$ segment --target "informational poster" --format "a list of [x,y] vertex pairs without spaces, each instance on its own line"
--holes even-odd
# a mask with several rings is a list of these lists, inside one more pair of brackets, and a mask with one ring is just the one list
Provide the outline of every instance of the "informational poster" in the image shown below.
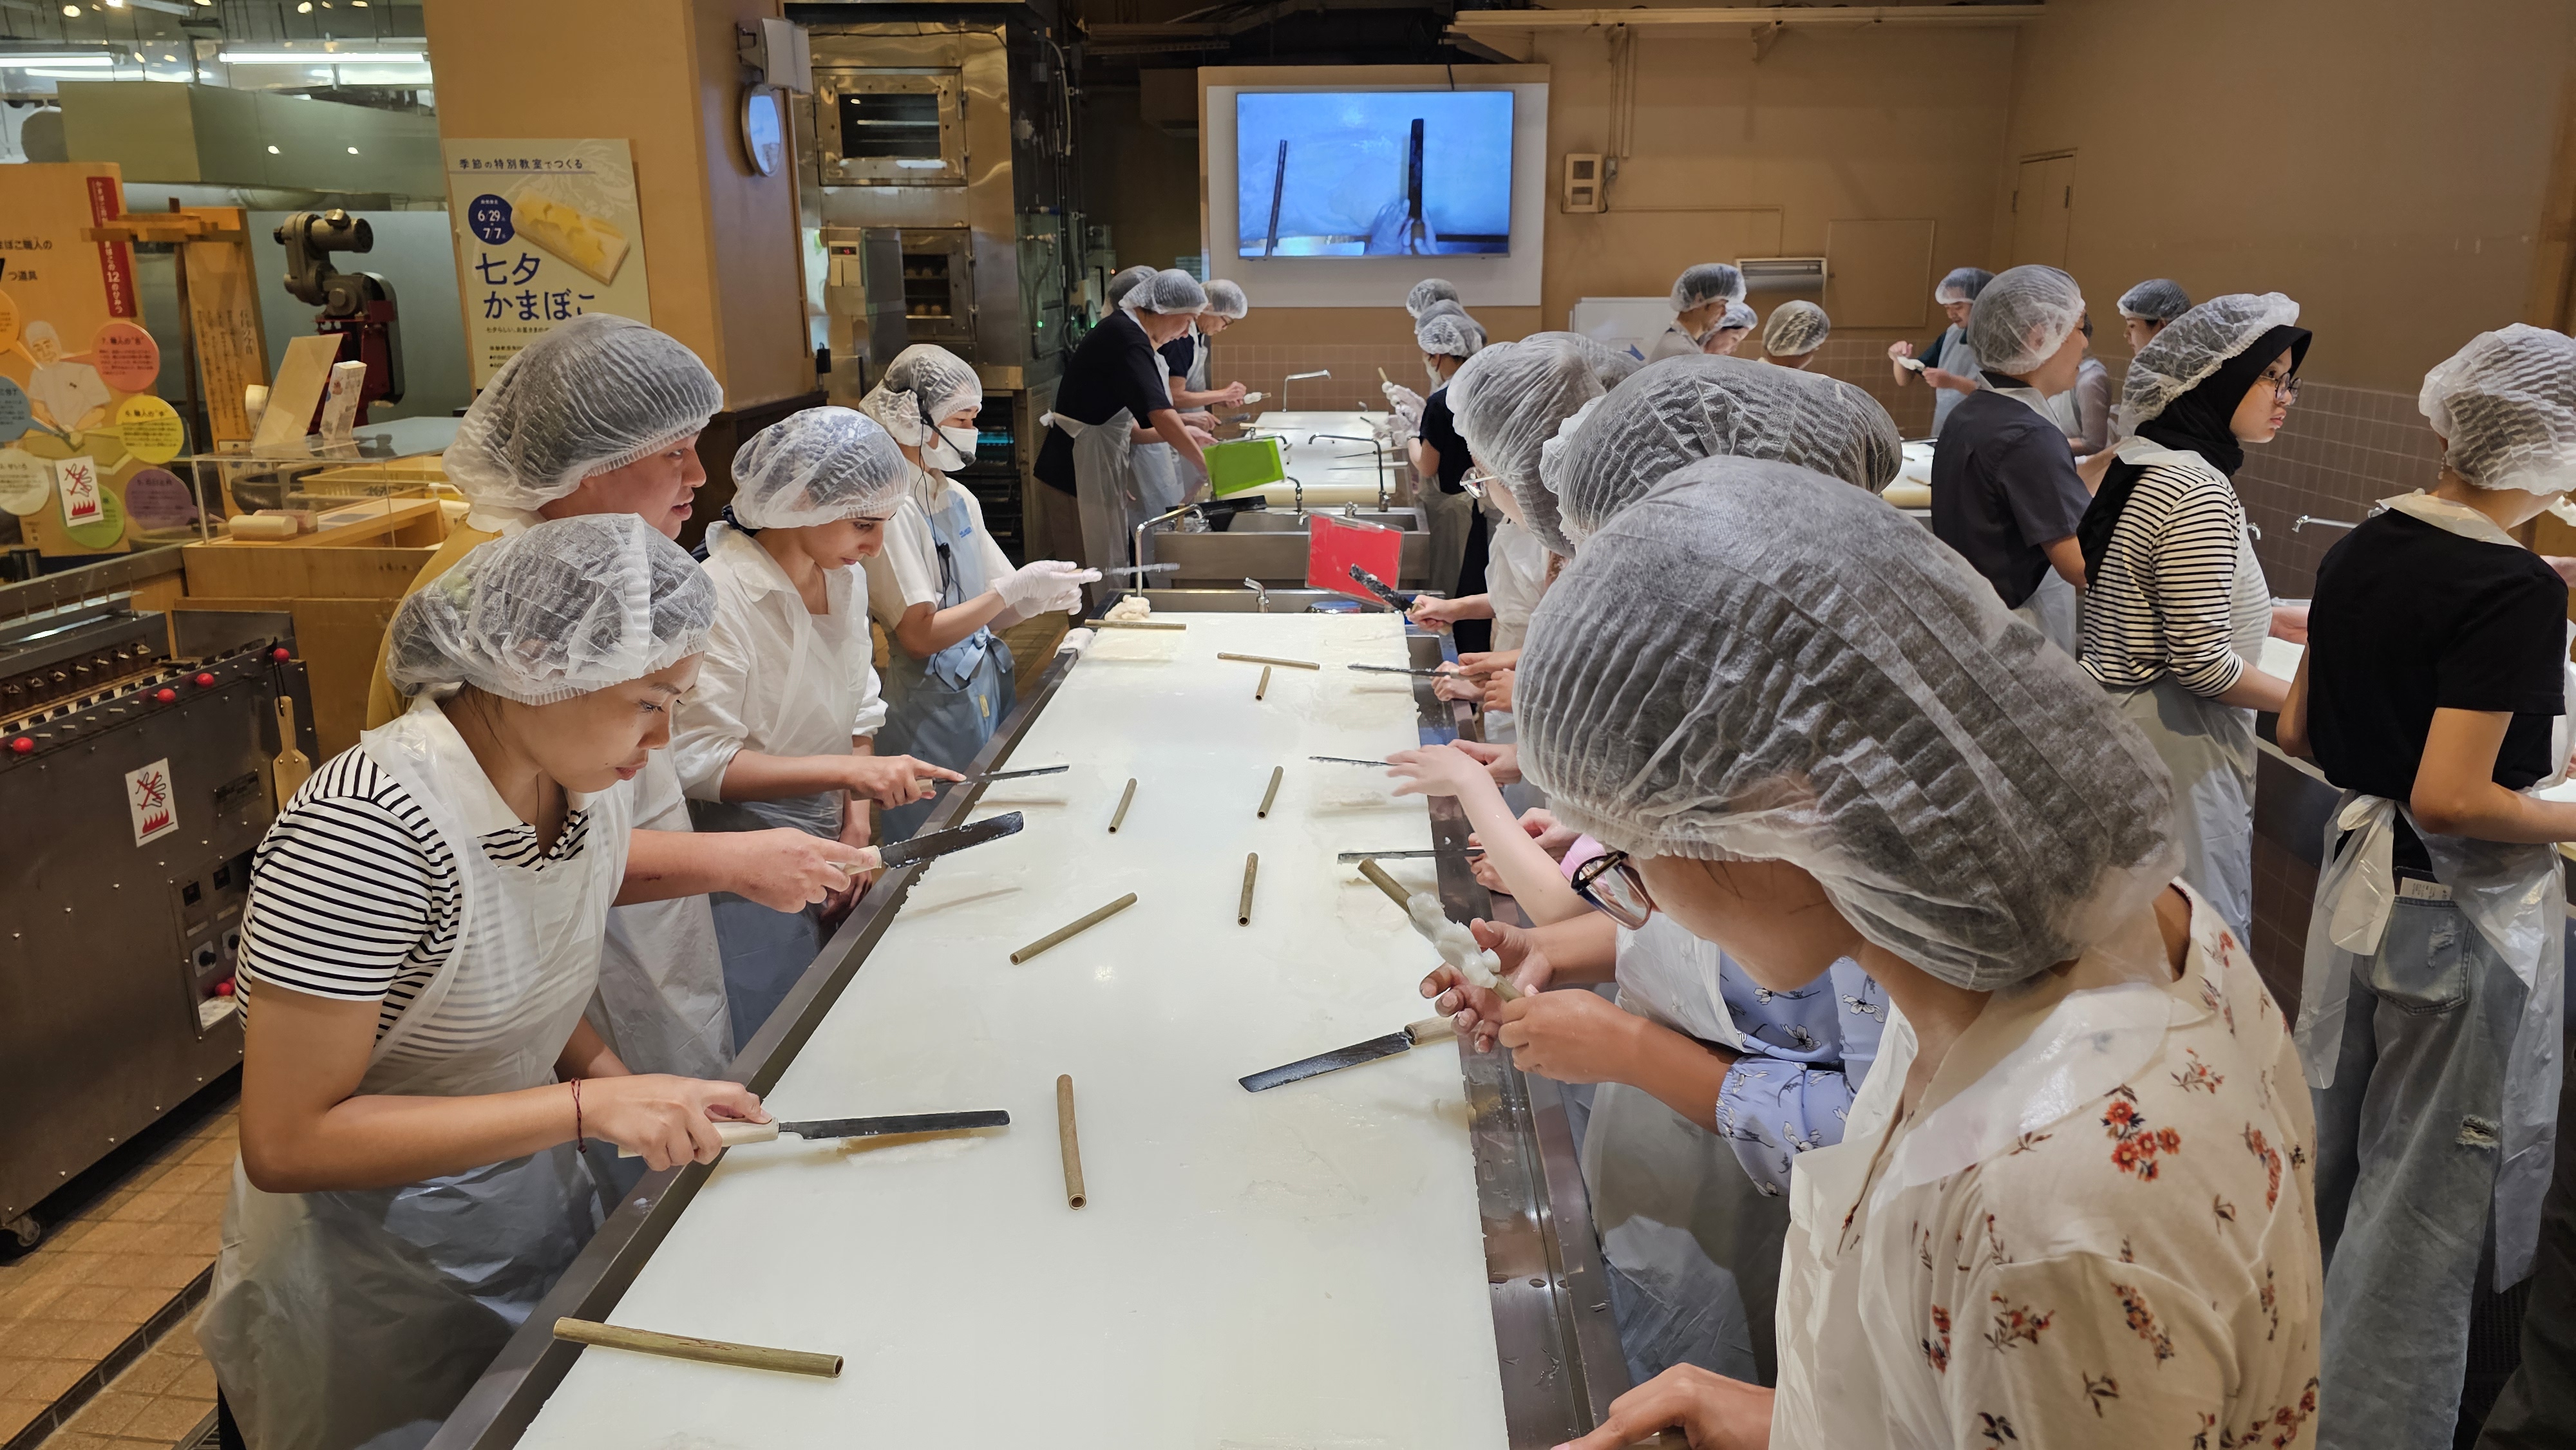
[[587,312],[606,312],[649,323],[651,316],[644,250],[629,147],[624,139],[563,140],[449,140],[442,141],[473,387],[481,389],[516,351],[562,322]]

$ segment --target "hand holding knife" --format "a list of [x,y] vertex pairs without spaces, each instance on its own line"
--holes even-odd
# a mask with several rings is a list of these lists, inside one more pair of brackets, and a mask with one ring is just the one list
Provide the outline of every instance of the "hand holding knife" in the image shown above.
[[881,847],[859,848],[864,855],[875,859],[840,864],[845,873],[852,875],[915,864],[1019,832],[1025,824],[1023,814],[1015,811],[954,829],[930,833]]

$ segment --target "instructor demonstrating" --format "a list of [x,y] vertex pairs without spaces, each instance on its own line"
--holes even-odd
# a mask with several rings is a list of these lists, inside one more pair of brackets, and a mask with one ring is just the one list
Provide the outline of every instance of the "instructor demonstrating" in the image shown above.
[[1146,519],[1179,506],[1184,498],[1149,496],[1130,458],[1135,445],[1157,441],[1170,444],[1184,466],[1175,487],[1186,497],[1206,477],[1202,446],[1214,442],[1210,435],[1183,423],[1169,396],[1159,346],[1182,335],[1209,301],[1201,285],[1186,272],[1167,268],[1123,293],[1115,313],[1092,330],[1067,364],[1035,467],[1037,478],[1060,496],[1046,498],[1041,542],[1051,555],[1102,569],[1127,565],[1132,530]]

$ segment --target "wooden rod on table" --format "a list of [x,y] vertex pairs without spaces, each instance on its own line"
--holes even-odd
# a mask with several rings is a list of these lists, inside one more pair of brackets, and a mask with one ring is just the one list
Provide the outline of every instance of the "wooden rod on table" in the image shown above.
[[1257,871],[1258,858],[1257,853],[1248,853],[1243,877],[1239,907],[1239,924],[1248,924]]
[[1059,1075],[1056,1084],[1059,1136],[1066,1195],[1069,1208],[1080,1209],[1086,1205],[1087,1197],[1079,1151],[1073,1081],[1069,1075]]
[[554,1338],[565,1341],[701,1362],[829,1378],[839,1377],[843,1366],[842,1356],[759,1346],[688,1336],[681,1336],[571,1318],[557,1318],[551,1331]]
[[1264,699],[1269,682],[1270,683],[1273,667],[1265,665],[1257,684],[1255,697],[1257,701]]
[[1099,628],[1176,631],[1185,630],[1187,626],[1182,622],[1138,620],[1099,619],[1090,622],[1090,627]]
[[1137,785],[1137,779],[1132,777],[1127,780],[1119,803],[1108,827],[1109,832],[1116,833],[1120,828],[1134,796]]
[[1014,964],[1020,964],[1103,921],[1135,903],[1138,895],[1130,892],[1110,903],[1012,953],[1009,960]]
[[1359,865],[1359,872],[1400,907],[1410,912],[1410,894],[1374,860],[1363,860]]
[[1320,670],[1320,664],[1313,662],[1275,657],[1227,652],[1218,652],[1217,659],[1310,670]]
[[1257,814],[1257,818],[1265,818],[1272,807],[1284,776],[1284,767],[1275,766]]

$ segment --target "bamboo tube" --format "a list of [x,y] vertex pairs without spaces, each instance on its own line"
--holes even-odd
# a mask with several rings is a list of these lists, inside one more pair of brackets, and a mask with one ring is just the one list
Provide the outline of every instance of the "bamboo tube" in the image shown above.
[[1401,908],[1410,911],[1410,894],[1388,873],[1372,859],[1359,862],[1360,873],[1379,889]]
[[1257,814],[1257,818],[1265,818],[1272,807],[1284,776],[1284,767],[1275,766]]
[[1248,925],[1257,871],[1258,858],[1257,853],[1247,854],[1239,905],[1239,923]]
[[1012,953],[1009,960],[1014,964],[1020,964],[1103,921],[1137,902],[1137,894],[1130,892],[1110,903]]
[[1266,695],[1266,691],[1271,679],[1273,666],[1264,665],[1256,689],[1256,701],[1262,700]]
[[1073,1081],[1069,1075],[1060,1075],[1056,1081],[1058,1121],[1062,1162],[1068,1206],[1076,1210],[1086,1206],[1087,1198],[1079,1152]]
[[1320,670],[1321,666],[1314,662],[1275,657],[1227,652],[1218,652],[1217,659],[1310,670]]
[[839,1377],[843,1366],[842,1356],[766,1347],[688,1336],[681,1336],[571,1318],[558,1318],[552,1328],[553,1337],[563,1341],[701,1362],[829,1378]]
[[1108,828],[1111,833],[1119,831],[1136,791],[1137,778],[1128,778],[1119,803]]

